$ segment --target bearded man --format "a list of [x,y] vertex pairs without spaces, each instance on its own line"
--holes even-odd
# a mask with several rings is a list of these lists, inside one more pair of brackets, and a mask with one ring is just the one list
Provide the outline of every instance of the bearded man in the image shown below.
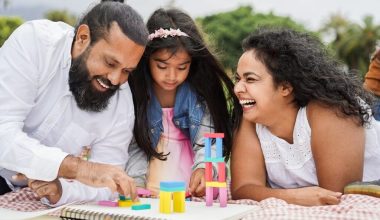
[[[59,205],[73,201],[85,201],[109,199],[115,191],[136,198],[136,191],[133,179],[128,176],[123,169],[128,158],[128,145],[131,140],[134,122],[134,111],[130,89],[127,82],[128,76],[136,67],[143,53],[148,38],[148,34],[141,16],[129,6],[123,3],[106,1],[93,7],[79,22],[75,29],[64,23],[45,20],[30,21],[17,28],[0,49],[0,195],[25,184],[12,178],[19,172],[29,178],[29,186],[36,191],[38,195],[45,198],[50,205]],[[89,161],[82,160],[79,156],[83,150],[89,151],[91,145]]]

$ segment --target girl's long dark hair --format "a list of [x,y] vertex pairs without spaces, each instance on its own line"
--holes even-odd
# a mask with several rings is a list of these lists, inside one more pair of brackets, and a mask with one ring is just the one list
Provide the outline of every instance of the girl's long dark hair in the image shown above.
[[253,50],[256,57],[266,66],[273,78],[275,83],[287,82],[292,85],[294,93],[294,101],[298,106],[303,107],[307,105],[311,100],[317,100],[329,107],[334,107],[338,109],[337,115],[345,117],[351,117],[361,125],[368,123],[371,117],[370,108],[372,101],[372,96],[364,90],[361,82],[357,74],[348,71],[333,57],[328,52],[325,46],[317,39],[306,33],[301,33],[286,29],[260,29],[243,40],[243,51]]
[[129,80],[134,99],[136,122],[135,120],[134,135],[137,143],[142,150],[147,154],[148,158],[154,157],[163,160],[167,157],[161,153],[157,152],[151,141],[146,109],[150,100],[148,86],[151,79],[149,64],[149,58],[151,54],[161,49],[167,49],[173,53],[182,48],[188,52],[192,59],[188,77],[186,80],[197,93],[200,99],[205,101],[210,112],[212,120],[214,124],[215,132],[220,132],[225,134],[224,143],[224,155],[228,161],[232,143],[233,122],[235,117],[241,109],[238,100],[233,91],[233,83],[223,69],[221,65],[205,44],[203,39],[193,19],[185,13],[177,9],[158,9],[152,14],[147,23],[147,27],[150,34],[161,28],[168,29],[179,29],[183,32],[189,35],[189,37],[178,37],[156,38],[150,41],[147,46],[143,56],[137,68],[130,77]]

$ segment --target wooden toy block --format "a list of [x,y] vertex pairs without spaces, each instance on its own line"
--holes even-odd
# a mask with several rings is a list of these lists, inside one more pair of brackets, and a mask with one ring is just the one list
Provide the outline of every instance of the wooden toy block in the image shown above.
[[227,187],[227,186],[226,182],[206,182],[206,187],[216,187],[220,188]]
[[206,133],[205,132],[204,137],[211,138],[224,138],[224,133]]
[[131,209],[134,210],[144,210],[151,209],[151,205],[149,204],[135,204],[137,205],[132,205]]
[[118,206],[121,207],[131,207],[133,204],[132,200],[119,200],[118,202]]
[[171,192],[185,191],[187,189],[184,187],[170,188],[164,187],[160,187],[160,191]]
[[219,164],[218,162],[218,182],[226,182],[226,171],[225,164],[224,162],[220,162]]
[[116,207],[118,206],[118,202],[103,200],[100,201],[99,200],[97,204],[101,206]]
[[123,195],[119,195],[119,200],[125,201],[126,200],[131,200],[131,198],[127,197],[126,197]]
[[204,139],[205,149],[205,158],[210,158],[211,156],[211,140],[210,138],[206,138]]
[[227,189],[226,187],[224,188],[219,188],[219,195],[220,207],[226,207],[227,205]]
[[186,188],[186,183],[182,181],[163,181],[161,182],[160,183],[160,190],[161,188],[161,187],[168,188]]
[[[220,205],[222,207],[227,207],[227,190],[226,175],[226,171],[225,162],[223,158],[223,142],[222,138],[224,138],[224,133],[208,133],[204,134],[205,140],[205,161],[204,159],[206,165],[205,169],[206,191],[206,206],[212,206],[214,193],[216,197],[219,193]],[[212,163],[218,163],[218,181],[213,181],[212,170]],[[216,139],[216,153],[215,157],[211,157],[211,138]]]
[[217,163],[220,162],[224,162],[224,158],[223,157],[215,158],[208,158],[206,157],[204,161],[207,162],[213,162]]
[[186,190],[186,186],[185,182],[181,181],[176,181],[178,182],[172,181],[168,181],[164,182],[160,182],[160,191],[171,192],[184,191]]
[[160,203],[159,208],[160,213],[171,213],[171,206],[172,194],[173,196],[173,208],[174,212],[184,212],[185,210],[185,191],[186,187],[185,182],[177,182],[171,181],[173,182],[160,182],[159,205]]
[[171,192],[168,192],[160,191],[159,196],[159,212],[162,213],[168,214],[171,213]]
[[212,206],[213,204],[213,188],[211,187],[206,187],[206,206]]
[[216,141],[216,148],[217,146],[216,151],[216,157],[219,158],[223,157],[223,145],[222,140],[221,138],[217,138]]
[[141,188],[137,188],[137,192],[138,196],[147,196],[147,197],[151,196],[151,192],[149,190]]
[[213,180],[212,169],[212,163],[210,162],[206,162],[205,165],[205,180],[206,182],[211,181]]
[[173,195],[173,210],[174,212],[178,212],[180,213],[185,212],[185,192],[183,191],[179,192],[174,192]]

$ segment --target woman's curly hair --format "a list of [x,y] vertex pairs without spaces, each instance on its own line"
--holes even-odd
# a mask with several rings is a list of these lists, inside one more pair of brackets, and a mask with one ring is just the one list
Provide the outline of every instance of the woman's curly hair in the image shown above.
[[305,33],[301,33],[287,29],[260,29],[243,40],[242,45],[244,51],[254,50],[255,57],[262,62],[269,71],[273,78],[275,86],[283,82],[290,83],[293,88],[294,97],[294,101],[298,106],[303,107],[307,105],[311,100],[317,100],[327,106],[338,109],[337,115],[347,117],[353,117],[359,124],[363,125],[369,121],[371,116],[370,107],[372,103],[372,96],[363,89],[362,84],[357,75],[348,71],[333,57],[328,52],[326,48],[317,38]]

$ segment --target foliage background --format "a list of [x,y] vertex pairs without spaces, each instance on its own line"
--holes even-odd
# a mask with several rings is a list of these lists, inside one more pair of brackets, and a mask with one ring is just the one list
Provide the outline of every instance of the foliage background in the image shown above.
[[[317,31],[308,30],[305,26],[289,17],[280,16],[273,13],[274,12],[266,13],[256,12],[253,6],[241,6],[233,10],[202,17],[197,17],[196,21],[202,28],[207,40],[214,50],[220,57],[227,71],[234,71],[238,59],[241,53],[240,41],[250,33],[259,27],[265,26],[278,27],[286,27],[301,31],[309,32],[325,41],[331,52],[337,56],[348,69],[356,71],[362,78],[367,71],[369,63],[369,59],[380,39],[380,25],[375,23],[372,16],[367,16],[360,22],[353,22],[339,14],[332,14],[321,26]],[[24,22],[21,18],[0,16],[0,47],[13,31]],[[55,21],[62,21],[74,26],[78,16],[66,10],[54,10],[46,13],[43,17]],[[8,0],[2,0],[3,4],[0,7],[6,7],[9,2]]]

